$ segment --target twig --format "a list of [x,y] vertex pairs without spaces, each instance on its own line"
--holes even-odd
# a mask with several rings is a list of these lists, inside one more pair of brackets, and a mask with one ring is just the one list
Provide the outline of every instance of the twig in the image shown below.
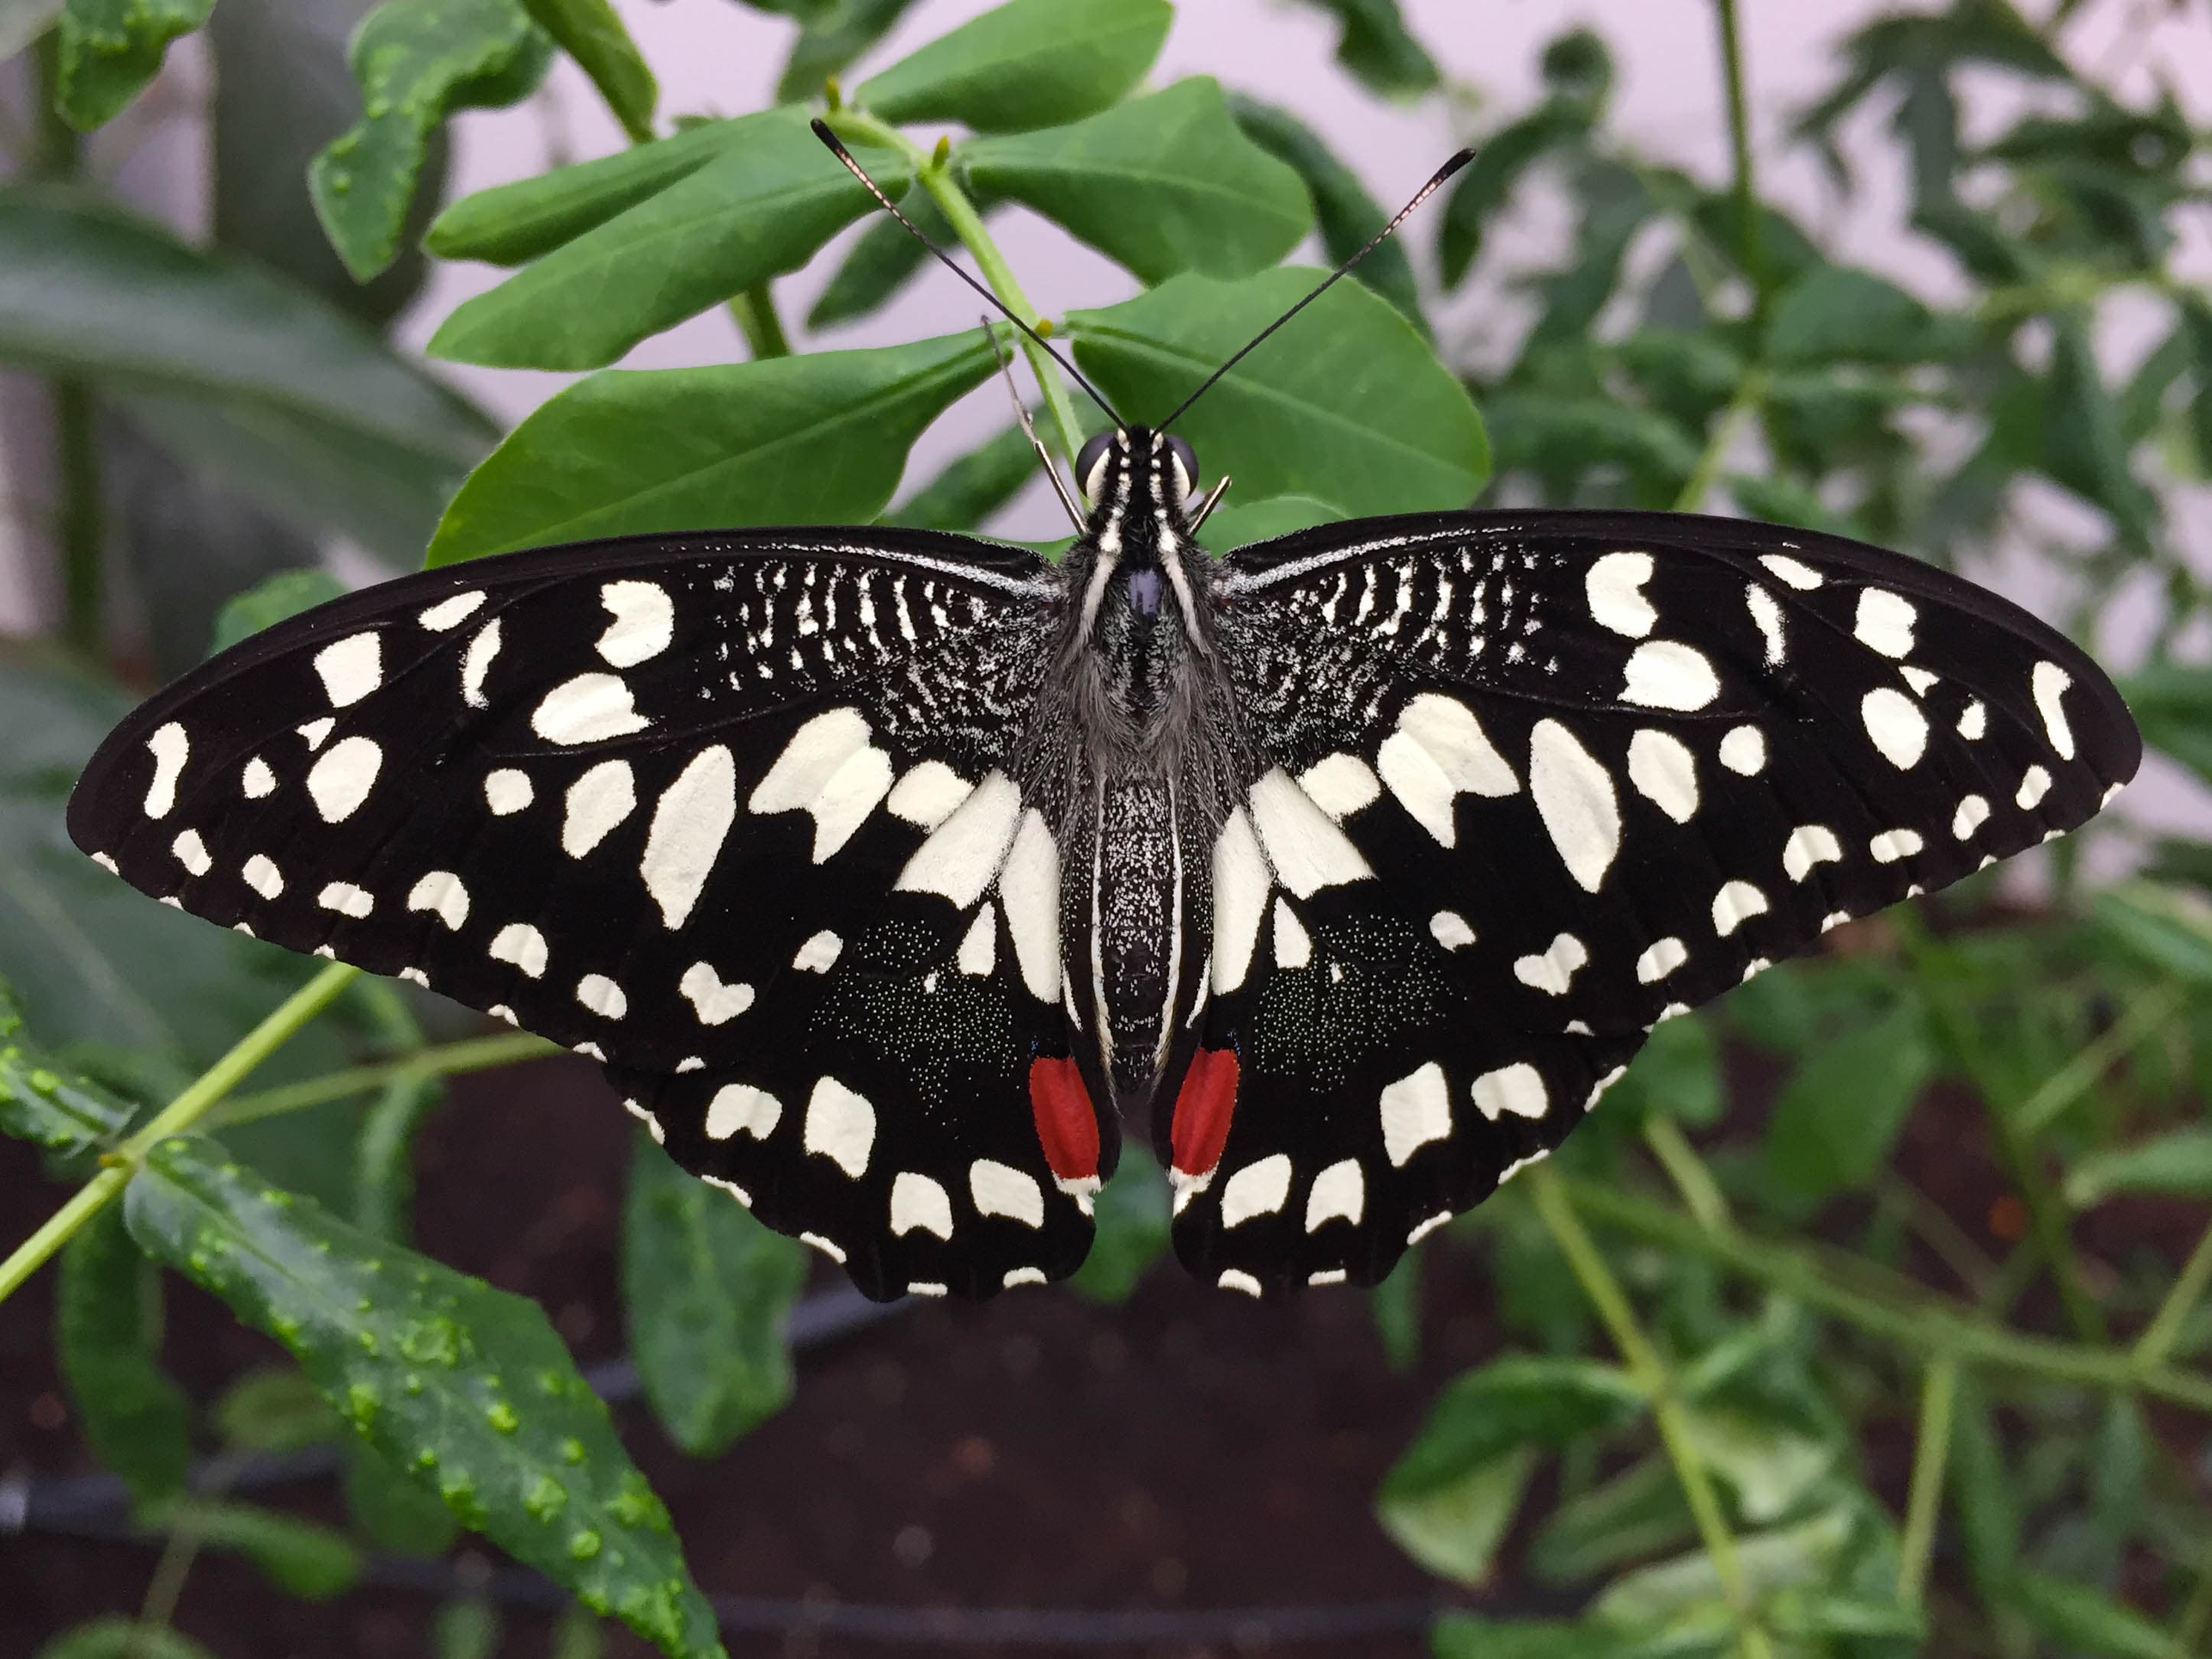
[[1958,1377],[1958,1362],[1947,1356],[1929,1360],[1923,1375],[1919,1419],[1905,1522],[1899,1550],[1897,1589],[1899,1600],[1910,1607],[1923,1601],[1932,1556],[1948,1452]]
[[1738,216],[1738,256],[1753,291],[1753,351],[1764,351],[1765,325],[1770,296],[1764,245],[1764,226],[1757,193],[1750,137],[1744,66],[1735,0],[1714,0],[1727,92],[1733,173],[1733,191]]
[[126,1185],[154,1145],[192,1127],[225,1095],[333,1000],[360,970],[346,964],[331,964],[295,992],[114,1152],[103,1158],[104,1167],[0,1265],[0,1301],[3,1301]]
[[751,359],[757,362],[793,355],[776,310],[769,283],[764,280],[729,300],[727,307],[746,341]]
[[1726,1228],[1732,1220],[1727,1201],[1707,1166],[1694,1151],[1675,1121],[1662,1113],[1652,1113],[1645,1118],[1643,1132],[1645,1141],[1676,1188],[1692,1216],[1709,1231]]
[[2056,1071],[2010,1114],[2024,1135],[2037,1135],[2100,1079],[2106,1071],[2154,1031],[2181,1007],[2185,998],[2179,987],[2167,984],[2142,998],[2124,1015]]
[[2212,1282],[2212,1227],[2206,1228],[2172,1288],[2130,1353],[2130,1363],[2142,1370],[2154,1370],[2163,1364],[2180,1334],[2181,1327]]
[[473,1038],[425,1048],[389,1060],[343,1069],[291,1085],[232,1098],[213,1114],[209,1127],[220,1129],[374,1091],[394,1082],[418,1081],[505,1066],[564,1053],[559,1047],[532,1034],[518,1032]]

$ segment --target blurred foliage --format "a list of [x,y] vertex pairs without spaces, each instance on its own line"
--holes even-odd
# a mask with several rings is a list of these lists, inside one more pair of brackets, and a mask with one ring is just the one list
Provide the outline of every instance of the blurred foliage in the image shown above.
[[[974,329],[873,351],[788,353],[774,289],[872,207],[805,130],[819,109],[920,222],[1012,295],[985,216],[1019,203],[1125,268],[1136,297],[1060,319],[1085,368],[1138,416],[1156,415],[1313,281],[1276,263],[1312,231],[1334,260],[1379,229],[1386,211],[1307,118],[1203,77],[1147,82],[1172,15],[1165,0],[1011,0],[885,64],[875,48],[915,0],[746,0],[791,24],[778,108],[728,118],[674,111],[607,0],[38,0],[0,10],[0,52],[28,52],[39,116],[0,207],[0,361],[50,381],[62,641],[0,653],[0,1128],[35,1143],[57,1179],[128,1180],[125,1206],[79,1220],[64,1253],[57,1345],[91,1452],[124,1477],[171,1557],[228,1548],[303,1597],[352,1583],[363,1547],[434,1554],[473,1528],[675,1655],[717,1650],[667,1519],[540,1313],[406,1247],[415,1134],[446,1073],[514,1057],[401,986],[358,986],[297,1036],[225,1139],[148,1139],[142,1122],[303,980],[297,963],[130,896],[67,848],[59,807],[88,748],[136,690],[336,591],[319,555],[335,536],[400,568],[586,534],[744,523],[869,521],[978,528],[1031,476],[1029,442],[1010,426],[890,506],[916,439],[994,367]],[[2212,1632],[2212,1524],[2205,1520],[2212,1171],[2212,844],[2103,818],[2055,850],[2032,908],[1985,879],[1833,934],[1828,949],[1662,1027],[1589,1125],[1373,1293],[1378,1341],[1410,1367],[1440,1252],[1473,1253],[1489,1269],[1504,1352],[1443,1386],[1376,1497],[1375,1521],[1422,1566],[1498,1610],[1440,1620],[1434,1651],[1494,1659],[2189,1654]],[[2212,782],[2212,674],[2185,510],[2212,471],[2212,298],[2175,262],[2205,198],[2207,137],[2170,90],[2122,96],[2125,51],[2085,68],[2065,0],[2040,21],[2001,0],[1900,8],[1856,29],[1784,140],[1817,159],[1832,198],[1815,225],[1766,196],[1749,144],[1721,181],[1656,159],[1620,128],[1607,43],[1571,28],[1542,48],[1533,99],[1474,106],[1389,0],[1302,0],[1334,34],[1350,94],[1474,106],[1475,154],[1414,237],[1386,246],[1194,414],[1190,437],[1239,490],[1209,526],[1225,545],[1354,514],[1492,503],[1727,510],[1885,541],[1949,566],[2020,572],[2087,643],[2130,606],[2148,639],[2126,683],[2148,741],[2197,783]],[[623,1312],[648,1404],[678,1446],[714,1456],[788,1399],[799,1253],[639,1140],[624,1217]],[[464,362],[595,371],[682,320],[730,302],[755,362],[582,377],[505,434],[384,335],[434,258],[502,266],[501,280],[441,320],[433,351]],[[137,133],[167,46],[204,24],[215,62],[211,240],[194,244],[102,198],[77,132]],[[583,69],[629,147],[445,203],[447,123],[530,96],[558,53]],[[160,1362],[162,1273],[205,1285],[293,1356],[196,1405]],[[185,1489],[200,1443],[226,1459],[328,1444],[343,1459],[344,1533]],[[1135,1146],[1098,1200],[1099,1242],[1073,1288],[1109,1304],[1133,1294],[1167,1244],[1167,1193]],[[872,316],[922,269],[921,250],[880,220],[850,241],[809,325]],[[1863,262],[1888,180],[1867,170],[1870,119],[1940,295]],[[49,1656],[198,1654],[153,1615],[63,1632]],[[501,1638],[490,1603],[463,1597],[437,1614],[432,1651],[483,1655]],[[1036,420],[1062,459],[1085,428],[1053,377]],[[581,1613],[556,1638],[564,1659],[602,1650]],[[1714,3],[1723,67],[1737,69],[1733,6]],[[2124,362],[2108,347],[2119,318],[2152,325]],[[789,465],[792,431],[836,465]],[[1540,200],[1559,235],[1517,222]]]

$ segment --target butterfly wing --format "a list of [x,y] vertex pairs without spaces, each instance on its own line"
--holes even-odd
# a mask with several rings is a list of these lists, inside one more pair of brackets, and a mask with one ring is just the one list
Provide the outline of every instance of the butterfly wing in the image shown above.
[[1248,1289],[1316,1279],[1377,1279],[1410,1241],[1560,1140],[1659,1019],[1716,996],[1836,923],[1946,884],[2085,821],[2138,764],[2140,738],[2108,678],[2063,636],[1973,585],[1897,556],[1814,533],[1678,514],[1455,514],[1328,526],[1231,554],[1217,579],[1226,657],[1257,758],[1248,793],[1216,846],[1213,998],[1164,1148],[1185,1188],[1177,1249],[1205,1276]]
[[[867,1206],[875,1231],[944,1240],[956,1200],[974,1219],[971,1142],[1022,1181],[1048,1182],[1018,1054],[1063,1052],[1058,988],[1012,947],[999,879],[1036,817],[1006,770],[1040,684],[1057,580],[1033,556],[963,538],[905,532],[775,531],[639,538],[519,555],[408,577],[317,610],[259,635],[153,698],[103,743],[72,797],[69,827],[79,846],[164,902],[283,945],[406,977],[609,1061],[618,1083],[691,1167],[730,1182],[740,1168],[778,1225],[853,1252]],[[1072,1269],[1089,1223],[1057,1193],[1052,1250],[1006,1264]],[[885,975],[942,960],[944,997],[928,1005],[890,996]],[[878,1295],[903,1291],[871,1253],[863,1285]],[[807,1173],[760,1169],[755,1154]]]

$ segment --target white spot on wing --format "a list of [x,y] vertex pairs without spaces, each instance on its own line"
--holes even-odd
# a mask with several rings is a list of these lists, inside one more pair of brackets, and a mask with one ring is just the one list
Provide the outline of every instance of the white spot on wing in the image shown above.
[[1615,552],[1601,556],[1590,567],[1585,576],[1585,592],[1591,616],[1600,625],[1617,634],[1640,640],[1649,635],[1656,620],[1656,613],[1639,590],[1653,574],[1654,563],[1650,554],[1641,552]]
[[1030,1285],[1042,1285],[1048,1282],[1047,1276],[1041,1267],[1031,1266],[1009,1269],[1002,1279],[1002,1287],[1008,1289]]
[[1410,700],[1400,714],[1394,733],[1382,743],[1376,756],[1382,779],[1407,811],[1443,846],[1455,846],[1455,797],[1464,792],[1495,799],[1516,793],[1520,786],[1510,766],[1488,739],[1471,710],[1456,699],[1437,694],[1423,694]]
[[962,939],[956,956],[956,964],[963,973],[975,976],[987,976],[994,970],[996,954],[996,907],[988,902],[984,903]]
[[1430,931],[1438,944],[1448,951],[1455,951],[1474,943],[1476,937],[1474,930],[1462,915],[1454,911],[1442,910],[1433,915],[1430,921]]
[[213,866],[211,857],[199,833],[194,830],[186,830],[175,837],[172,844],[172,853],[192,876],[204,876]]
[[836,933],[825,929],[811,936],[802,944],[792,962],[794,969],[826,974],[834,964],[842,951],[842,941]]
[[469,707],[480,709],[489,706],[484,689],[489,669],[501,647],[501,623],[495,617],[473,636],[463,656],[461,687],[464,702]]
[[1843,855],[1840,842],[1832,831],[1824,825],[1808,824],[1793,829],[1782,853],[1784,871],[1791,880],[1802,882],[1816,863],[1839,860]]
[[1579,939],[1571,933],[1559,933],[1545,952],[1517,958],[1514,965],[1514,976],[1524,985],[1555,996],[1567,994],[1574,973],[1588,961],[1588,951]]
[[1767,757],[1766,742],[1763,732],[1754,725],[1735,727],[1724,736],[1719,746],[1718,754],[1723,765],[1739,775],[1747,776],[1756,775],[1764,769]]
[[673,638],[673,605],[666,592],[655,583],[625,579],[605,583],[599,590],[602,605],[613,619],[597,642],[596,648],[603,660],[617,668],[631,667],[665,651]]
[[2063,702],[2063,695],[2071,684],[2071,677],[2056,663],[2042,660],[2035,665],[2031,674],[2032,694],[2052,748],[2062,759],[2072,760],[2075,754],[2075,744]]
[[1668,733],[1644,727],[1632,735],[1628,757],[1629,779],[1633,787],[1677,823],[1686,823],[1698,810],[1699,798],[1693,754],[1686,745]]
[[1759,562],[1773,576],[1796,591],[1811,591],[1818,588],[1823,584],[1823,577],[1816,570],[1799,561],[1784,555],[1759,555]]
[[1764,894],[1757,886],[1740,879],[1727,882],[1717,892],[1711,904],[1711,919],[1717,933],[1724,938],[1733,933],[1744,921],[1768,912],[1771,905]]
[[1888,687],[1880,687],[1866,694],[1861,704],[1862,718],[1870,740],[1882,755],[1899,769],[1909,769],[1917,763],[1924,753],[1929,731],[1928,723],[1918,706],[1905,694]]
[[635,710],[630,687],[617,675],[587,672],[560,683],[542,698],[531,716],[532,729],[549,744],[568,744],[603,741],[646,730],[650,722]]
[[711,964],[702,960],[690,964],[679,980],[678,989],[690,1004],[702,1025],[719,1026],[744,1012],[756,999],[753,987],[747,982],[725,983]]
[[1304,1229],[1310,1235],[1331,1219],[1341,1218],[1357,1226],[1364,1214],[1364,1175],[1358,1159],[1346,1158],[1327,1167],[1316,1176],[1308,1196],[1304,1217]]
[[603,975],[591,974],[583,976],[577,984],[574,994],[577,1001],[588,1011],[608,1019],[622,1019],[627,1012],[627,998],[621,987],[611,979]]
[[927,1231],[944,1240],[950,1240],[954,1231],[950,1195],[940,1183],[927,1176],[912,1171],[900,1171],[894,1179],[890,1201],[890,1227],[896,1237],[917,1230]]
[[634,811],[636,803],[634,773],[627,761],[610,760],[592,766],[573,781],[566,792],[561,846],[571,859],[582,859]]
[[1708,658],[1695,647],[1676,641],[1650,641],[1637,647],[1626,664],[1622,700],[1643,706],[1690,713],[1703,708],[1718,696],[1719,680]]
[[1670,937],[1659,939],[1638,956],[1635,967],[1639,983],[1651,984],[1671,975],[1686,962],[1688,954],[1686,948],[1679,938]]
[[408,896],[405,907],[411,912],[433,912],[449,931],[458,931],[465,921],[470,910],[470,896],[460,877],[455,872],[442,870],[428,872],[417,880]]
[[155,758],[155,771],[143,807],[148,818],[161,819],[174,807],[176,787],[189,754],[190,742],[183,725],[172,720],[157,728],[147,739],[147,747]]
[[1474,1081],[1472,1091],[1474,1102],[1485,1118],[1495,1123],[1506,1112],[1532,1120],[1543,1117],[1548,1109],[1547,1092],[1541,1075],[1534,1066],[1522,1061],[1484,1074]]
[[1258,1279],[1249,1273],[1242,1270],[1231,1268],[1224,1270],[1216,1280],[1218,1288],[1237,1291],[1255,1298],[1262,1297],[1262,1288]]
[[319,758],[307,775],[307,787],[319,815],[328,823],[339,823],[349,817],[365,801],[377,779],[384,755],[379,744],[368,738],[355,734],[341,740]]
[[534,788],[527,775],[514,769],[498,769],[486,775],[483,789],[488,807],[496,816],[508,816],[524,810],[534,799]]
[[1773,595],[1754,582],[1746,586],[1747,606],[1764,640],[1765,664],[1769,666],[1779,665],[1786,659],[1787,641],[1781,608]]
[[1003,773],[994,770],[986,775],[967,798],[929,836],[909,858],[894,884],[898,890],[933,891],[946,897],[963,911],[973,907],[997,874],[1012,842],[1022,808],[1019,790]]
[[1254,783],[1249,793],[1253,822],[1277,880],[1297,896],[1308,899],[1323,887],[1370,878],[1373,872],[1352,842],[1279,766],[1270,770]]
[[803,809],[815,820],[812,860],[820,865],[846,844],[891,788],[892,769],[888,754],[871,743],[869,724],[855,708],[840,707],[807,720],[793,734],[747,801],[749,810],[760,816]]
[[1618,801],[1612,776],[1563,723],[1549,719],[1538,722],[1531,734],[1529,788],[1547,830],[1568,871],[1586,891],[1597,892],[1620,846],[1620,824]]
[[[1007,1217],[1034,1229],[1042,1228],[1044,1220],[1043,1197],[1039,1182],[1026,1172],[994,1160],[977,1159],[969,1166],[969,1181],[970,1198],[980,1215]],[[1041,1272],[1036,1282],[1043,1282]]]
[[266,854],[257,854],[246,860],[241,870],[241,878],[264,900],[274,900],[283,892],[284,884],[280,869]]
[[274,792],[276,781],[273,770],[257,755],[246,763],[241,775],[241,792],[249,799],[263,799]]
[[2022,810],[2032,810],[2039,805],[2049,791],[2052,781],[2051,774],[2040,765],[2031,765],[2026,771],[2015,796],[2015,805]]
[[319,750],[335,727],[335,718],[325,715],[295,727],[296,732],[307,743],[310,751]]
[[1324,812],[1338,822],[1367,806],[1379,796],[1382,786],[1375,773],[1357,756],[1340,752],[1329,755],[1298,775],[1299,785]]
[[713,869],[737,813],[735,767],[730,749],[718,744],[702,750],[690,762],[657,801],[640,866],[641,877],[668,928],[680,927],[689,917]]
[[343,708],[362,700],[379,688],[382,677],[380,634],[368,630],[324,647],[312,660],[331,706]]
[[317,902],[319,907],[354,919],[364,919],[374,912],[374,899],[367,890],[356,884],[346,882],[332,882],[325,885],[319,893]]
[[419,612],[416,619],[419,625],[430,631],[443,632],[456,627],[482,606],[485,597],[482,592],[473,590],[457,593]]
[[1432,1060],[1380,1091],[1379,1112],[1386,1152],[1393,1166],[1402,1168],[1421,1146],[1449,1137],[1452,1129],[1448,1085],[1441,1065]]
[[705,1132],[710,1139],[722,1141],[742,1131],[757,1140],[765,1140],[781,1117],[782,1104],[774,1095],[750,1085],[733,1084],[721,1086],[712,1098],[705,1119]]
[[1277,897],[1273,908],[1273,954],[1276,966],[1285,969],[1301,969],[1310,965],[1311,958],[1311,939],[1303,925],[1284,899]]
[[[514,923],[501,928],[488,946],[488,955],[494,960],[509,963],[531,979],[541,978],[548,962],[548,946],[541,932],[528,924]],[[507,1016],[512,1023],[512,1012]]]
[[1957,726],[1960,735],[1970,741],[1978,740],[1985,734],[1987,724],[1986,707],[1978,700],[1970,702],[1961,713]]
[[1212,855],[1213,899],[1212,988],[1217,994],[1232,992],[1243,983],[1253,954],[1271,883],[1265,858],[1244,808],[1232,810],[1218,836]]
[[857,1180],[867,1168],[876,1132],[876,1115],[870,1101],[836,1079],[826,1075],[818,1079],[810,1095],[803,1129],[804,1151],[828,1157],[850,1177]]
[[1856,605],[1854,635],[1872,651],[1895,659],[1903,659],[1914,649],[1913,629],[1918,616],[1915,606],[1901,596],[1885,590],[1871,587],[1862,590]]
[[891,790],[885,803],[891,814],[919,828],[933,830],[941,825],[968,797],[974,787],[942,762],[928,759],[908,770]]
[[1059,1000],[1061,972],[1060,942],[1060,881],[1057,848],[1041,814],[1033,808],[1024,812],[999,878],[999,890],[1024,983],[1034,997],[1048,1005]]
[[1876,835],[1869,843],[1870,854],[1878,864],[1889,864],[1918,854],[1923,847],[1923,838],[1917,831],[1905,828],[1899,828]]
[[1287,1199],[1291,1175],[1291,1163],[1285,1154],[1276,1153],[1241,1168],[1226,1180],[1220,1199],[1223,1227],[1231,1229],[1247,1220],[1280,1211]]
[[1978,793],[1963,796],[1954,814],[1952,827],[1954,838],[1962,841],[1971,838],[1990,815],[1991,809],[1987,799]]

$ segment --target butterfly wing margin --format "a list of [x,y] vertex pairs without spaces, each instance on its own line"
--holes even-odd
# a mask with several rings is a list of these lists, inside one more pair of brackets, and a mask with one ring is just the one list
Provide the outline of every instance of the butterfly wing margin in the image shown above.
[[1854,543],[1729,521],[1628,514],[1459,514],[1327,527],[1231,555],[1217,583],[1241,702],[1263,743],[1251,792],[1216,849],[1216,998],[1163,1147],[1184,1192],[1177,1249],[1203,1275],[1248,1290],[1341,1275],[1371,1283],[1425,1224],[1478,1200],[1520,1162],[1555,1145],[1658,1018],[1717,994],[1834,923],[1949,881],[2082,821],[2136,769],[2140,739],[2102,671],[2057,633],[1970,584]]
[[334,603],[258,635],[155,696],[108,736],[79,781],[68,820],[77,845],[164,901],[289,946],[409,976],[572,1045],[662,1071],[744,1048],[755,1023],[736,1018],[828,927],[849,929],[1012,743],[1036,672],[1036,620],[1058,588],[1035,556],[953,535],[799,530],[652,537],[534,551],[413,575]]

